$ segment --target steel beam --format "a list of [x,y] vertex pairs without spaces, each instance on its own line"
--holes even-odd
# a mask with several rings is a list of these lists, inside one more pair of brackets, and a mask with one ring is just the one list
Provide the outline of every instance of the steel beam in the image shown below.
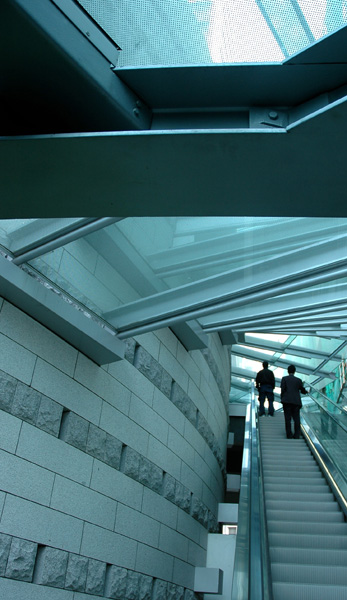
[[[6,119],[1,131],[13,135],[85,131],[96,131],[125,129],[136,130],[150,127],[151,112],[140,98],[121,81],[111,69],[111,64],[116,63],[118,51],[116,45],[77,4],[61,1],[41,0],[2,0],[0,8],[0,64],[2,80],[2,110],[6,112]],[[64,12],[64,5],[69,13],[69,19]],[[91,216],[86,213],[75,216]],[[23,57],[25,57],[25,67],[23,70]],[[25,111],[22,105],[25,98]]]
[[[133,327],[136,323],[136,328],[148,326],[152,329],[170,325],[178,320],[195,319],[228,307],[244,305],[248,302],[272,297],[275,295],[347,276],[347,258],[341,250],[342,242],[347,236],[341,236],[331,240],[312,245],[298,251],[293,251],[263,262],[257,263],[178,288],[123,306],[104,316],[108,320],[121,332],[125,332],[126,336],[133,335],[135,330]],[[281,258],[286,260],[286,273],[282,269]]]
[[[247,260],[261,260],[283,252],[283,237],[286,236],[286,249],[289,250],[301,247],[337,235],[341,232],[341,226],[334,220],[322,219],[310,220],[309,229],[307,219],[296,218],[280,222],[277,218],[274,222],[266,223],[262,226],[261,235],[266,241],[260,242],[257,235],[247,238],[243,231],[239,232],[237,226],[230,223],[225,228],[226,234],[213,237],[213,229],[208,240],[196,241],[151,254],[146,257],[153,270],[158,276],[167,277],[189,272],[198,273],[207,269],[205,267],[219,267],[240,261],[245,264]],[[194,230],[190,232],[184,230],[181,234],[197,236],[198,232]],[[253,226],[257,225],[256,219]],[[287,235],[290,230],[291,236]]]
[[215,330],[221,331],[241,324],[247,322],[251,328],[251,323],[258,324],[262,322],[266,322],[270,319],[274,322],[289,318],[310,315],[316,315],[328,313],[334,310],[343,310],[347,308],[346,298],[347,294],[347,284],[343,283],[325,287],[319,290],[312,290],[306,289],[286,295],[278,296],[269,299],[264,302],[257,302],[223,313],[217,313],[210,317],[201,318],[200,322],[203,328],[208,332]]
[[48,328],[99,365],[109,364],[124,358],[125,346],[117,337],[94,320],[85,316],[82,312],[46,287],[0,255],[0,285],[2,297],[21,309]]
[[[274,359],[262,352],[261,351],[257,352],[253,350],[240,347],[237,347],[237,351],[236,355],[252,360],[259,361],[268,360],[270,364],[277,368],[278,367],[285,369],[288,367],[289,361],[281,358]],[[310,368],[306,365],[297,365],[297,369],[302,373],[307,375],[314,374],[323,377],[332,379],[335,378],[330,372],[322,370],[317,370],[317,367]],[[235,352],[235,346],[232,351]],[[288,349],[288,354],[290,352]]]
[[19,265],[30,261],[36,258],[83,237],[95,232],[121,220],[121,218],[115,218],[110,218],[82,220],[82,222],[76,223],[74,227],[70,226],[68,231],[62,230],[58,230],[49,236],[49,239],[37,237],[30,243],[29,247],[19,249],[17,248],[13,262],[14,264]]
[[[262,340],[258,338],[254,338],[254,341],[246,341],[238,342],[239,345],[273,351],[273,352],[282,354],[289,353],[290,348],[290,355],[306,358],[326,359],[326,353],[318,350],[309,346],[304,348],[296,345],[292,342],[289,345],[285,344],[281,344],[274,342],[270,342],[266,339]],[[337,351],[329,355],[329,359],[339,362],[342,360],[343,356]]]

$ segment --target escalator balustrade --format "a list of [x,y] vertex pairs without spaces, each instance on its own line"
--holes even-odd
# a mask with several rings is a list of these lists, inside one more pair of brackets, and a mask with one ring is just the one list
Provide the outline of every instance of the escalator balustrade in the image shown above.
[[260,444],[263,475],[263,481],[273,596],[273,600],[347,600],[347,525],[343,514],[328,484],[304,439],[286,439],[283,414],[278,413],[274,418],[262,417],[259,421]]

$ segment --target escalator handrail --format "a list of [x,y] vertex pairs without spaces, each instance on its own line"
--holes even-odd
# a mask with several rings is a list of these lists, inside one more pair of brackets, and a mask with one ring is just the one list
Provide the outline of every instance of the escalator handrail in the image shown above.
[[270,570],[266,530],[265,507],[261,477],[261,464],[259,454],[259,443],[257,421],[257,412],[254,391],[253,389],[251,403],[247,408],[245,427],[245,435],[242,466],[239,511],[239,517],[231,600],[272,600],[271,582],[269,584]]
[[250,577],[249,600],[258,599],[260,600],[264,598],[263,593],[263,582],[261,530],[262,526],[261,520],[260,503],[260,468],[258,454],[258,441],[257,418],[255,405],[254,394],[252,394],[251,425],[251,465],[250,488],[250,503],[249,508],[250,530],[249,573]]
[[[253,388],[252,403],[252,412],[256,425],[256,429],[255,433],[256,437],[256,441],[254,449],[257,453],[257,469],[258,473],[257,490],[260,521],[260,527],[258,544],[260,553],[261,571],[262,575],[261,579],[262,587],[262,596],[259,595],[259,591],[255,590],[252,599],[257,600],[262,597],[265,600],[273,600],[271,575],[270,556],[268,540],[268,535],[266,517],[266,513],[262,462],[262,458],[260,446],[260,439],[258,422],[259,418]],[[253,575],[253,571],[249,572]]]
[[248,598],[248,593],[249,579],[248,575],[249,571],[249,515],[250,479],[250,455],[251,433],[251,405],[249,404],[246,411],[243,454],[241,472],[241,478],[238,517],[238,527],[236,541],[231,600],[243,600]]
[[317,437],[311,426],[306,421],[305,417],[301,416],[301,428],[305,438],[323,473],[328,482],[335,497],[347,519],[347,481],[344,475],[332,459],[323,444]]

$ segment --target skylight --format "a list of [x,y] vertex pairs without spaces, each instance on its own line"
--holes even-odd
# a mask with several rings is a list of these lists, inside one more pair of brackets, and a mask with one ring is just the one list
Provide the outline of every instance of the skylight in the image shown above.
[[144,0],[112,2],[108,0],[80,0],[78,1],[121,48],[118,66],[135,66],[216,63],[239,63],[280,62],[342,26],[347,20],[347,0],[169,0]]

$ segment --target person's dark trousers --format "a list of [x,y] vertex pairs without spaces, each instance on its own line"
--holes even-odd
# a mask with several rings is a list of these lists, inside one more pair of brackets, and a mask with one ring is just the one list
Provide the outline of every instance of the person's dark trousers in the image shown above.
[[[287,403],[283,403],[283,407],[285,420],[285,426],[287,438],[300,438],[300,406],[298,405]],[[294,422],[294,435],[293,437],[291,426],[291,418]]]
[[259,414],[260,416],[264,414],[265,414],[264,404],[266,397],[268,400],[269,405],[268,412],[269,416],[274,414],[274,409],[273,405],[274,399],[274,395],[272,387],[269,385],[262,385],[260,386],[259,395]]

